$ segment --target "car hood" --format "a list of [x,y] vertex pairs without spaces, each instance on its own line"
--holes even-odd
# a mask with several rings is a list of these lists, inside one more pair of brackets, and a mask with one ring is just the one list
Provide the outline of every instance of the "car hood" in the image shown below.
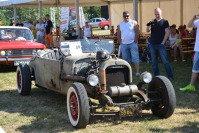
[[44,46],[43,44],[32,41],[27,41],[21,40],[23,41],[1,41],[0,44],[0,50],[15,49],[43,49],[45,48],[45,44]]

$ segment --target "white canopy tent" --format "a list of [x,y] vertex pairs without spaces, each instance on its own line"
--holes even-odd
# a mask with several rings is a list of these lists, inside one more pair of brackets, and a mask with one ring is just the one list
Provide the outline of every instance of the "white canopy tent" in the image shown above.
[[[42,11],[41,13],[42,7],[70,7],[75,5],[76,9],[77,30],[77,34],[79,35],[79,6],[100,6],[109,5],[110,2],[115,1],[121,1],[119,0],[4,0],[0,0],[0,7],[3,6],[9,6],[13,5],[14,11],[14,16],[17,16],[16,15],[16,7],[38,7],[39,11],[39,17],[43,16],[42,15]],[[138,1],[140,0],[131,0],[132,1],[135,10],[134,11],[134,19],[137,20],[138,18],[138,10],[137,5],[138,7]],[[131,1],[129,0],[127,0],[125,1]],[[13,17],[15,18],[17,17]]]

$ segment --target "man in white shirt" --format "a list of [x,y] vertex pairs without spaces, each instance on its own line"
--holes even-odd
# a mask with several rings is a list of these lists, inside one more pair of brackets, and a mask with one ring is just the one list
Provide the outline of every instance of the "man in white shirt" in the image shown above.
[[138,43],[139,33],[140,33],[138,24],[137,23],[135,20],[130,19],[130,15],[128,11],[124,11],[123,14],[123,19],[124,19],[120,24],[118,28],[117,35],[119,43],[120,43],[122,55],[122,58],[128,62],[133,62],[135,66],[136,72],[136,76],[139,76],[139,60]]
[[45,44],[45,36],[44,31],[45,27],[41,18],[38,20],[40,22],[36,24],[36,26],[37,34],[36,32],[37,36],[36,41],[40,43]]
[[184,88],[180,88],[180,91],[194,91],[196,90],[194,85],[196,82],[199,72],[199,13],[198,15],[194,15],[192,19],[189,21],[188,26],[190,28],[194,27],[197,28],[196,35],[195,47],[194,48],[195,53],[193,62],[192,73],[191,80],[189,84],[185,87]]

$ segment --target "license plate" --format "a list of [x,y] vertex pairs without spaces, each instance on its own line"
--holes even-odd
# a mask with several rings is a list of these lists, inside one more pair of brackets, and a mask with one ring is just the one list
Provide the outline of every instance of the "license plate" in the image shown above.
[[132,104],[128,105],[121,105],[120,108],[120,115],[123,116],[130,116],[141,113],[142,109],[142,105],[138,104]]
[[20,64],[29,64],[30,61],[14,61],[14,66],[18,66]]

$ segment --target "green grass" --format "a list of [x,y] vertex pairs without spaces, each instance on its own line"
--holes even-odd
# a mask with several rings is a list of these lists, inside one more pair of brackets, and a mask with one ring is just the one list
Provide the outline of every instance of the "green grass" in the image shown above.
[[99,28],[93,28],[93,35],[110,35],[110,30],[102,30]]
[[[33,86],[33,88],[30,96],[20,96],[17,91],[16,86],[16,78],[15,67],[0,67],[0,125],[7,133],[20,132],[87,132],[89,133],[94,132],[110,132],[123,133],[138,132],[142,133],[147,132],[199,132],[199,106],[198,102],[199,96],[199,82],[197,81],[196,87],[198,91],[190,93],[184,93],[179,91],[178,88],[184,86],[188,84],[190,80],[192,64],[189,62],[183,63],[180,62],[176,63],[171,63],[172,68],[174,72],[175,78],[173,82],[176,94],[177,101],[177,105],[176,109],[174,113],[170,118],[166,119],[160,119],[152,115],[150,111],[143,111],[143,115],[141,117],[140,115],[126,118],[123,118],[122,121],[119,121],[117,116],[105,117],[107,116],[99,116],[91,117],[89,124],[86,129],[82,129],[76,130],[71,126],[67,116],[66,101],[66,97],[62,95],[52,91],[46,90]],[[151,64],[141,63],[140,66],[141,71],[147,71],[151,72]],[[162,75],[166,75],[165,74],[164,66],[161,64],[159,65]],[[134,76],[134,82],[136,83],[140,80]],[[135,74],[133,68],[133,76]]]

